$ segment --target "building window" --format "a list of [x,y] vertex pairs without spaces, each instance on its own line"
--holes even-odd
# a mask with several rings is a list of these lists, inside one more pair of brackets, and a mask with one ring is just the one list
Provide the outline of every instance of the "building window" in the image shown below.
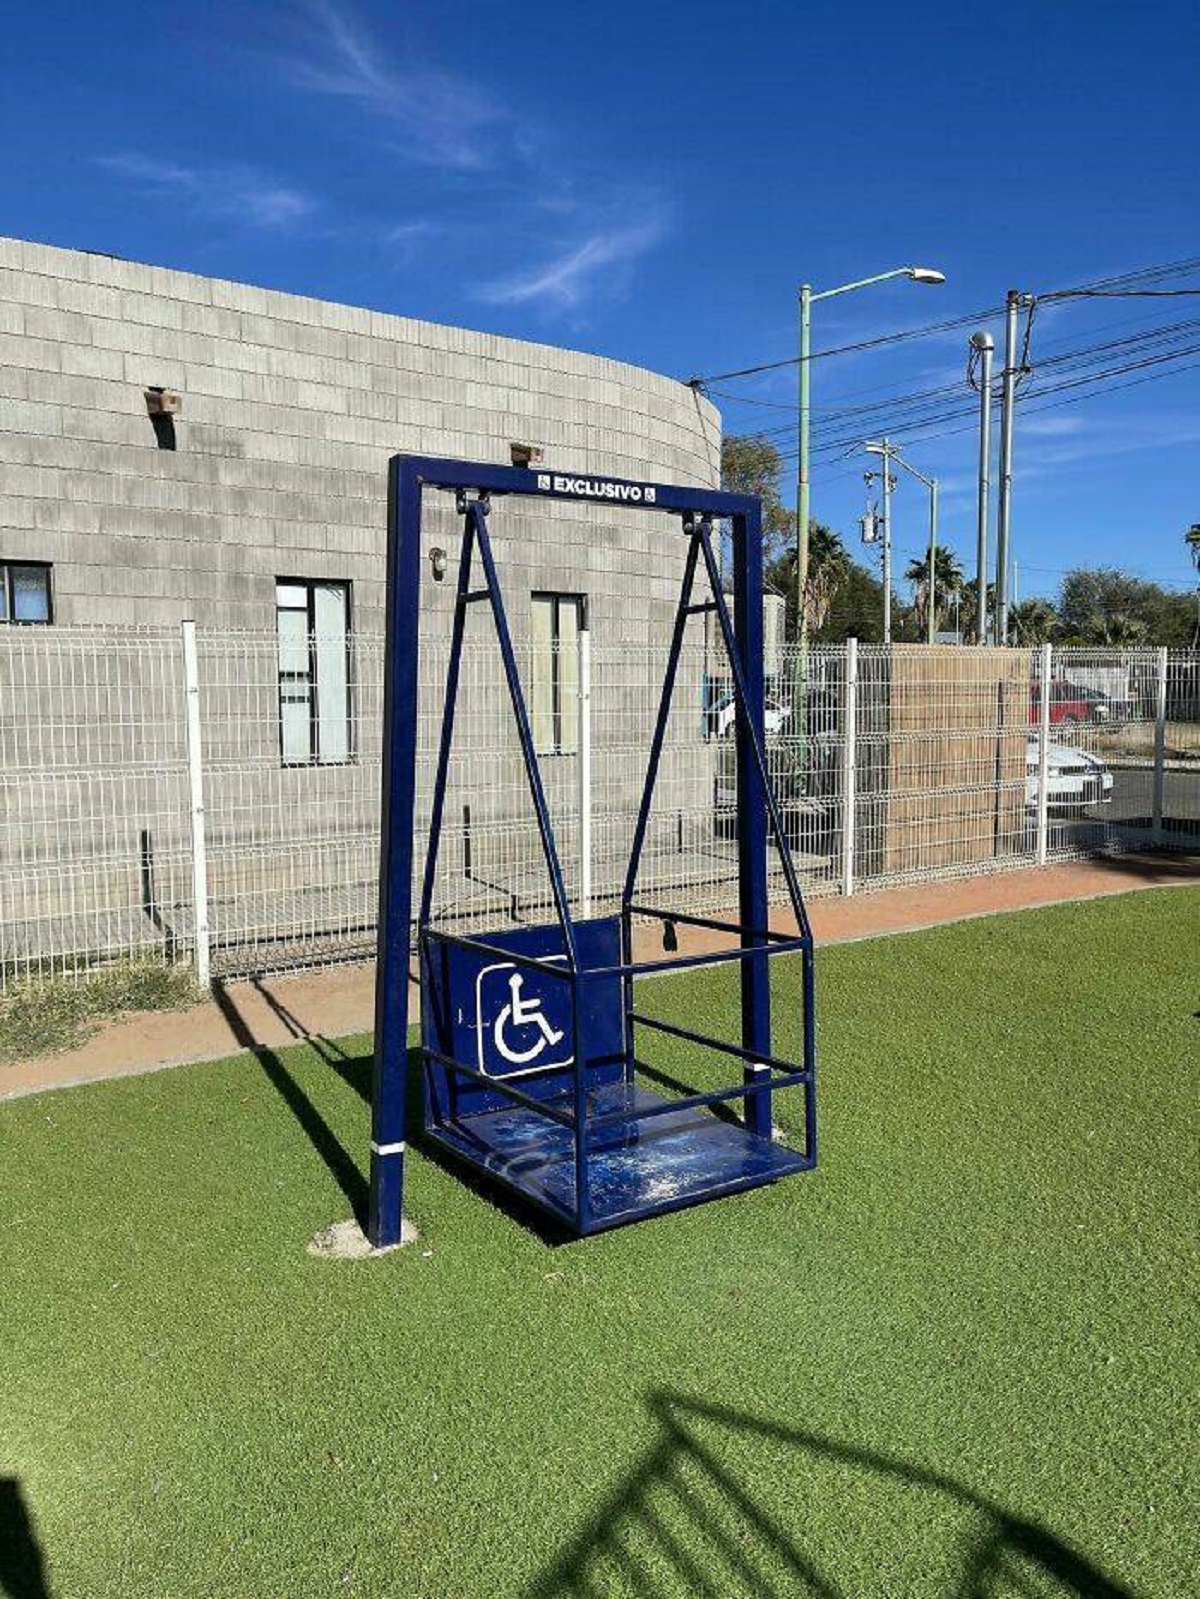
[[345,582],[284,578],[276,583],[280,746],[283,765],[344,763],[351,759],[350,585]]
[[52,588],[51,580],[52,568],[48,563],[14,561],[0,561],[0,623],[31,624],[50,624],[53,619]]
[[532,597],[532,726],[535,748],[539,754],[574,754],[577,749],[579,671],[579,637],[585,601],[581,595],[553,593],[535,593]]

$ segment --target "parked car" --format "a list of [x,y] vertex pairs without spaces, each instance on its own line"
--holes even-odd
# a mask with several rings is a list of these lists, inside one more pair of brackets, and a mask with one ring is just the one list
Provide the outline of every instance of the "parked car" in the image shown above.
[[[736,721],[736,698],[731,692],[708,707],[707,720],[710,736],[723,737],[732,735]],[[790,717],[790,706],[768,694],[764,701],[764,726],[767,736],[774,736],[781,732]]]
[[[1089,806],[1111,803],[1113,789],[1112,773],[1101,759],[1081,749],[1050,743],[1047,750],[1047,807],[1051,810],[1074,810]],[[1037,810],[1039,792],[1039,740],[1030,737],[1026,749],[1026,811]]]
[[[1051,680],[1050,688],[1049,721],[1054,726],[1071,726],[1086,723],[1105,723],[1112,720],[1112,707],[1107,697],[1095,690],[1072,683],[1065,678]],[[1034,682],[1030,690],[1030,726],[1037,726],[1040,722],[1041,700],[1041,684]]]

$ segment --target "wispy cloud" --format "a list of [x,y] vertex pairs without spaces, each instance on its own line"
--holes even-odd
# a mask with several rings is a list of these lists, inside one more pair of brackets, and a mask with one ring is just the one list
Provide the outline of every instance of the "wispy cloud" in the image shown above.
[[414,61],[401,65],[387,59],[362,21],[350,9],[331,0],[303,0],[297,8],[301,24],[299,46],[281,58],[283,70],[294,86],[311,93],[347,100],[404,133],[403,152],[415,158],[450,168],[476,170],[488,166],[495,157],[505,116],[492,97],[486,98],[463,79]]
[[1021,420],[1022,432],[1032,437],[1051,438],[1062,438],[1076,435],[1087,430],[1088,425],[1082,418],[1049,416],[1040,417],[1035,414]]
[[593,289],[600,273],[610,274],[609,285],[624,286],[629,270],[636,260],[660,240],[663,232],[662,223],[654,222],[593,235],[532,269],[516,272],[483,285],[478,290],[478,298],[494,304],[522,304],[535,301],[549,302],[557,308],[576,309]]
[[281,184],[255,168],[241,165],[187,166],[125,152],[96,158],[100,166],[138,188],[141,192],[184,199],[196,210],[210,216],[234,219],[262,228],[286,228],[305,220],[317,210],[316,201],[302,190]]

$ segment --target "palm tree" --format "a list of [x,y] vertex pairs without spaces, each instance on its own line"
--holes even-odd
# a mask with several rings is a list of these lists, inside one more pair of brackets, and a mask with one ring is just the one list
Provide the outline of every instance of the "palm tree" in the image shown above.
[[804,598],[805,623],[809,637],[816,634],[827,619],[832,602],[843,585],[849,572],[850,558],[838,534],[831,529],[815,522],[810,524],[809,547],[809,566]]
[[[963,588],[964,576],[958,558],[946,546],[938,546],[934,562],[934,633],[951,603],[952,596]],[[929,574],[929,561],[927,552],[924,558],[911,560],[904,573],[904,579],[914,586],[914,601],[918,630],[923,634],[927,630]]]
[[1193,523],[1185,537],[1185,541],[1188,546],[1191,557],[1197,568],[1200,572],[1200,523]]
[[1052,602],[1044,598],[1033,597],[1014,607],[1010,613],[1010,629],[1013,643],[1026,647],[1031,647],[1051,641],[1060,624],[1058,613]]

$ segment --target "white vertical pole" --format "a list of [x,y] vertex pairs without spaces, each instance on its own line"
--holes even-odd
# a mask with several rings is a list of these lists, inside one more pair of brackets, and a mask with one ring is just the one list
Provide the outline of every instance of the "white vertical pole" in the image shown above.
[[1048,848],[1048,787],[1051,681],[1053,666],[1053,646],[1047,642],[1041,648],[1037,777],[1036,842],[1036,858],[1039,865],[1046,864]]
[[856,795],[857,688],[858,684],[857,639],[851,636],[846,644],[842,755],[842,893],[847,897],[854,893],[854,875]]
[[1155,720],[1155,747],[1153,781],[1152,836],[1155,843],[1163,843],[1163,822],[1165,777],[1166,723],[1168,676],[1168,649],[1162,646],[1157,653]]
[[583,604],[579,637],[579,656],[577,762],[580,866],[580,902],[581,916],[586,919],[592,915],[592,782],[591,759],[591,663],[589,607],[586,598]]
[[189,619],[182,622],[183,661],[186,702],[186,722],[192,846],[192,889],[196,981],[206,989],[211,983],[205,814],[203,788],[203,768],[197,646],[195,621]]

